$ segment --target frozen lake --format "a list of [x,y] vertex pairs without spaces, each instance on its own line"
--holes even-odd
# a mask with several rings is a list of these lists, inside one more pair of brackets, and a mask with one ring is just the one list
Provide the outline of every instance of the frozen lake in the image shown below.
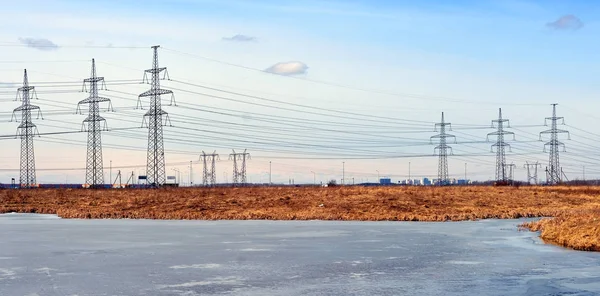
[[518,231],[516,227],[522,220],[486,220],[474,222],[434,223],[396,222],[250,221],[161,221],[139,220],[64,220],[48,215],[0,214],[0,295],[266,295],[573,295],[600,295],[600,254],[571,251],[541,243],[536,233]]

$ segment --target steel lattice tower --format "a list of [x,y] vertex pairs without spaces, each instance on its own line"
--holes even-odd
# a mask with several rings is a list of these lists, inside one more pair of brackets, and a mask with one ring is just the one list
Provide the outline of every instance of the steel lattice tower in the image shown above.
[[14,118],[16,122],[16,112],[21,112],[21,122],[18,128],[17,134],[21,139],[20,162],[20,188],[33,188],[36,184],[36,176],[34,150],[33,138],[37,132],[37,127],[32,121],[31,110],[38,110],[38,119],[41,115],[40,107],[30,104],[31,97],[35,95],[35,88],[29,85],[27,71],[25,68],[24,73],[23,86],[18,89],[16,101],[21,100],[22,103],[20,107],[14,109],[11,121]]
[[[147,170],[146,168],[147,183],[155,187],[159,187],[165,184],[166,180],[165,169],[164,140],[163,142],[163,126],[169,122],[168,113],[161,109],[161,95],[169,94],[173,95],[173,91],[160,88],[160,73],[165,71],[165,78],[168,77],[166,67],[159,67],[158,54],[158,48],[161,46],[152,46],[153,52],[153,65],[152,69],[145,70],[144,77],[144,81],[147,81],[147,73],[151,74],[151,82],[150,80],[151,89],[139,95],[139,99],[138,106],[141,106],[141,97],[150,97],[149,110],[144,116],[143,126],[146,122],[148,130]],[[165,120],[163,122],[163,116],[165,116]],[[172,98],[171,103],[175,102]]]
[[[96,71],[95,59],[92,59],[92,66],[90,78],[84,79],[84,83],[83,90],[89,92],[89,97],[79,102],[77,108],[78,113],[82,114],[80,105],[85,104],[89,104],[89,113],[87,117],[83,122],[82,130],[86,130],[86,123],[87,125],[88,138],[87,147],[86,174],[86,184],[93,188],[97,187],[104,184],[102,148],[101,139],[101,130],[107,130],[106,120],[99,115],[101,102],[108,102],[108,110],[110,111],[112,107],[110,99],[104,97],[100,97],[98,92],[99,88],[98,84],[101,83],[100,87],[104,86],[104,77],[98,77]],[[86,89],[89,82],[89,90]]]
[[[528,179],[528,183],[530,184],[537,184],[538,182],[538,167],[542,167],[540,163],[536,161],[535,163],[531,163],[531,165],[528,161],[524,166],[527,170]],[[532,173],[533,170],[533,175]],[[532,182],[533,179],[533,183]]]
[[540,133],[540,141],[543,134],[551,134],[550,141],[546,143],[544,149],[546,146],[550,146],[549,164],[546,169],[547,175],[547,183],[551,185],[557,184],[562,182],[563,172],[560,166],[559,155],[559,147],[563,146],[564,149],[564,144],[558,140],[558,133],[566,133],[570,136],[569,132],[565,130],[558,129],[558,121],[560,120],[563,122],[560,124],[564,124],[564,117],[556,117],[556,106],[559,104],[552,104],[553,108],[553,113],[552,117],[547,117],[545,120],[545,124],[546,126],[549,119],[551,122],[551,129],[541,132]]
[[496,148],[496,167],[495,178],[498,183],[506,183],[510,179],[507,175],[507,169],[505,153],[505,149],[507,146],[510,150],[510,145],[504,142],[504,135],[513,135],[514,140],[514,133],[504,130],[505,126],[504,125],[506,122],[507,126],[505,127],[510,127],[508,123],[510,121],[507,119],[503,119],[502,114],[501,108],[499,108],[499,115],[498,119],[492,121],[492,128],[496,127],[498,131],[487,134],[489,142],[489,136],[497,136],[497,140],[495,144],[492,145],[492,153],[494,148]]
[[[247,183],[246,164],[246,160],[250,160],[250,155],[245,149],[243,153],[236,153],[235,150],[231,150],[234,152],[229,155],[229,159],[233,161],[233,182],[234,186],[239,184],[244,185]],[[238,168],[238,161],[241,161],[241,168]]]
[[438,152],[439,159],[438,168],[438,185],[445,185],[449,184],[448,169],[448,162],[447,158],[448,154],[448,148],[452,151],[452,147],[447,145],[447,138],[455,138],[455,136],[446,133],[446,126],[451,131],[451,123],[446,123],[444,118],[444,114],[442,111],[441,122],[435,124],[435,131],[437,132],[439,126],[439,134],[431,137],[431,141],[432,140],[439,137],[439,145],[433,149]]
[[[203,150],[200,158],[203,162],[203,186],[214,186],[216,183],[216,160],[219,159],[219,155],[218,155],[215,150],[212,154],[206,154]],[[209,171],[208,165],[209,161],[211,163],[211,167]]]

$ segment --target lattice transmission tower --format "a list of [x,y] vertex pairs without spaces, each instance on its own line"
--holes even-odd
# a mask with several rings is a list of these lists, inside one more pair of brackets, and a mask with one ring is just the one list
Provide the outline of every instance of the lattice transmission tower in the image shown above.
[[560,142],[558,138],[558,134],[563,133],[567,133],[569,140],[570,138],[570,134],[567,130],[558,129],[558,121],[561,120],[564,126],[564,117],[556,117],[556,106],[559,104],[552,104],[553,108],[553,112],[552,117],[547,117],[545,120],[545,124],[546,126],[549,119],[551,122],[551,128],[548,130],[540,132],[540,141],[543,134],[550,134],[550,141],[545,144],[544,148],[544,152],[546,151],[546,147],[550,145],[549,163],[546,169],[547,183],[550,185],[560,184],[565,176],[560,166],[559,155],[559,147],[562,146],[564,152],[566,150],[564,143]]
[[[206,154],[203,150],[201,156],[200,154],[200,159],[203,163],[203,186],[215,186],[216,182],[216,160],[220,160],[220,156],[215,151],[211,154]],[[210,170],[208,165],[210,162]]]
[[430,138],[430,142],[434,139],[439,139],[439,144],[434,149],[434,154],[436,150],[439,157],[438,170],[438,179],[437,181],[438,185],[449,185],[448,168],[448,162],[447,158],[449,149],[452,154],[452,147],[447,145],[447,138],[453,138],[456,143],[456,136],[452,135],[446,133],[446,127],[451,131],[451,123],[447,123],[444,118],[444,114],[442,111],[441,122],[435,124],[434,132],[438,132],[438,126],[439,128],[439,134],[435,135]]
[[538,184],[538,167],[542,167],[540,163],[536,161],[535,163],[531,163],[527,162],[523,167],[527,169],[527,176],[528,184]]
[[[246,160],[250,160],[250,154],[245,150],[241,153],[237,153],[232,148],[232,152],[229,156],[229,160],[233,160],[233,186],[242,185],[247,185]],[[241,168],[238,167],[238,161],[241,161]]]
[[[172,90],[161,89],[159,80],[168,78],[168,73],[166,67],[159,67],[158,54],[158,48],[161,46],[152,46],[153,52],[153,68],[144,71],[144,82],[149,82],[151,86],[151,89],[139,95],[138,100],[138,107],[141,108],[141,98],[146,97],[150,97],[149,109],[144,116],[142,126],[147,125],[148,129],[147,165],[146,172],[147,184],[157,187],[163,186],[166,183],[164,146],[163,135],[163,125],[170,125],[170,121],[167,112],[162,109],[161,95],[171,94],[171,106],[175,102]],[[148,81],[147,74],[151,74],[151,79]],[[161,79],[160,73],[164,71],[164,75]],[[165,117],[163,122],[163,116]]]
[[514,133],[509,131],[504,130],[505,127],[510,128],[508,119],[503,119],[502,114],[501,108],[499,108],[499,115],[498,119],[492,121],[492,128],[497,128],[498,131],[487,134],[489,142],[489,136],[497,136],[497,140],[495,144],[493,144],[491,148],[493,153],[494,148],[496,148],[496,165],[495,178],[498,184],[506,184],[510,178],[507,173],[507,166],[506,162],[505,151],[507,147],[510,149],[510,144],[505,143],[505,135],[512,135],[514,140]]
[[33,137],[37,134],[39,135],[36,125],[32,121],[32,117],[31,112],[36,109],[38,112],[37,118],[43,117],[39,106],[30,104],[30,100],[34,97],[37,98],[35,90],[35,87],[29,85],[27,71],[25,68],[22,88],[18,88],[16,101],[21,101],[21,106],[15,109],[14,110],[11,120],[19,121],[17,119],[16,112],[21,112],[21,121],[18,127],[17,136],[21,137],[20,164],[20,188],[31,188],[36,186],[36,174]]
[[[88,104],[89,114],[82,124],[82,130],[89,132],[88,133],[86,167],[86,176],[85,181],[89,188],[96,188],[104,184],[102,147],[101,140],[101,130],[108,130],[106,120],[100,116],[100,103],[108,102],[108,106],[107,111],[112,111],[112,105],[110,99],[99,96],[99,89],[105,89],[104,77],[98,77],[96,71],[95,59],[92,59],[92,66],[90,78],[84,79],[83,91],[89,93],[88,97],[77,104],[77,113],[82,114],[80,106],[83,104]],[[86,87],[89,83],[89,89]]]

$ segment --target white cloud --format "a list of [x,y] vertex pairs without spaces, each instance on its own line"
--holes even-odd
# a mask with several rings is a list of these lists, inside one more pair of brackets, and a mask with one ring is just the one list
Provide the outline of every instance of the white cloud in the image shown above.
[[240,34],[238,34],[231,37],[223,37],[222,40],[227,41],[246,42],[253,42],[257,41],[257,39],[256,37]]
[[20,43],[21,43],[29,47],[41,50],[49,51],[58,49],[59,46],[50,40],[43,38],[19,38]]
[[292,61],[288,62],[282,62],[275,64],[264,70],[266,72],[274,74],[285,75],[299,75],[307,73],[308,67],[305,63],[298,61]]
[[548,23],[547,26],[553,29],[558,30],[575,30],[579,29],[584,26],[583,25],[584,23],[577,17],[573,15],[565,15],[553,22]]

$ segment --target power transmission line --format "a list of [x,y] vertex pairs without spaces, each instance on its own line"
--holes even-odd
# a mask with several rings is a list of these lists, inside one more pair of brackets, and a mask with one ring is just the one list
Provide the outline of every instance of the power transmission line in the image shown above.
[[[22,103],[20,107],[16,108],[13,112],[15,112],[21,111],[21,122],[18,128],[18,134],[21,138],[20,165],[20,188],[33,188],[36,184],[36,173],[33,138],[38,131],[36,126],[32,121],[31,110],[38,110],[38,119],[41,115],[40,107],[30,104],[31,96],[35,96],[35,87],[29,85],[27,72],[26,68],[24,71],[23,86],[18,89],[17,100],[21,100]],[[16,119],[13,113],[13,117]]]
[[527,162],[524,166],[527,170],[527,180],[528,184],[533,184],[537,185],[538,183],[538,167],[542,167],[540,163],[536,161],[535,163],[531,163]]
[[153,68],[144,71],[144,81],[148,81],[146,74],[151,73],[151,89],[139,95],[140,103],[141,107],[141,97],[150,97],[150,109],[144,116],[144,122],[148,116],[147,122],[148,130],[147,174],[147,183],[153,186],[158,187],[162,186],[166,183],[165,168],[165,161],[163,135],[163,114],[167,122],[169,121],[168,117],[168,113],[161,109],[161,95],[169,94],[173,95],[173,91],[160,88],[160,73],[165,71],[165,78],[168,75],[165,67],[159,67],[158,54],[158,50],[159,46],[152,46],[153,52]]
[[570,136],[568,131],[564,130],[558,129],[557,125],[559,120],[562,120],[562,124],[564,124],[564,117],[556,117],[556,107],[558,104],[554,103],[556,104],[552,104],[553,108],[553,112],[552,117],[546,117],[546,125],[548,120],[552,121],[551,122],[551,129],[544,131],[540,132],[540,140],[543,134],[551,134],[550,141],[545,144],[544,149],[546,146],[550,146],[549,163],[548,167],[546,169],[547,178],[547,182],[549,185],[553,185],[561,183],[563,178],[564,174],[560,166],[559,155],[559,146],[565,147],[563,143],[558,140],[558,133],[566,133]]
[[[232,148],[232,152],[229,156],[229,160],[233,160],[233,186],[237,186],[241,185],[242,186],[246,185],[247,181],[246,160],[250,158],[250,154],[245,151],[241,153],[237,153]],[[238,161],[242,161],[241,168],[238,165]]]
[[[203,150],[200,158],[203,164],[203,186],[215,186],[216,182],[216,160],[220,160],[219,156],[215,151],[211,154],[206,154]],[[211,166],[209,171],[208,166],[209,162]]]
[[511,127],[508,124],[509,120],[502,117],[502,111],[499,107],[499,115],[498,119],[492,121],[492,128],[495,124],[497,128],[496,132],[489,133],[488,136],[497,136],[497,140],[496,143],[492,145],[492,153],[495,146],[496,150],[496,166],[495,177],[497,182],[501,184],[505,184],[509,180],[512,178],[507,178],[506,169],[506,162],[505,149],[507,146],[510,150],[510,144],[504,143],[504,135],[512,134],[514,140],[514,132],[504,131],[504,125],[506,122],[507,127]]
[[447,158],[448,154],[448,149],[452,150],[452,147],[447,145],[447,138],[452,138],[456,139],[454,135],[446,134],[446,126],[451,130],[451,123],[446,123],[444,117],[444,112],[442,112],[441,119],[441,123],[435,123],[435,132],[439,126],[439,134],[435,135],[430,138],[431,140],[437,138],[439,139],[439,145],[434,148],[434,152],[437,149],[439,158],[438,169],[438,178],[437,183],[440,185],[449,185],[448,172],[448,162]]
[[87,145],[86,172],[85,184],[92,188],[96,188],[104,184],[101,130],[108,130],[105,119],[99,115],[100,110],[99,103],[108,102],[108,111],[112,107],[110,99],[104,97],[100,97],[98,92],[104,85],[97,86],[100,83],[104,83],[104,77],[97,77],[95,61],[93,58],[92,63],[91,77],[84,80],[83,90],[87,92],[87,83],[89,83],[89,97],[79,102],[77,106],[79,113],[81,113],[80,105],[85,104],[89,104],[89,112],[88,117],[83,121],[84,127],[81,129],[85,130],[85,125],[87,122],[87,130],[88,134]]

